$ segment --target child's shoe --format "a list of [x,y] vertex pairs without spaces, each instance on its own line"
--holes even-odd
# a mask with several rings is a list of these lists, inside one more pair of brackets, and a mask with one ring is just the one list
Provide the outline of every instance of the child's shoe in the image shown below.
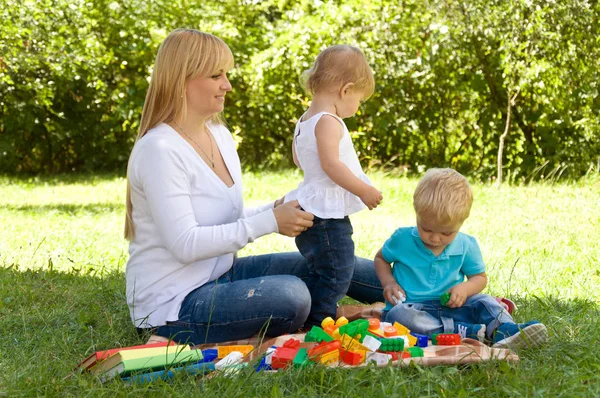
[[501,324],[494,333],[492,343],[494,348],[508,348],[515,349],[529,347],[536,347],[546,342],[547,338],[547,329],[544,324],[537,321],[532,321],[524,324],[506,323]]
[[483,324],[472,324],[457,322],[455,322],[455,333],[459,334],[461,338],[470,338],[478,340],[481,342],[483,342],[485,338],[486,326]]

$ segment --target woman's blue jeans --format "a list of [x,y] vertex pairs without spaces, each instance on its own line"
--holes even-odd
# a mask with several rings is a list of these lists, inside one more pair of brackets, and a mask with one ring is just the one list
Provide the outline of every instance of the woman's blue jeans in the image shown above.
[[311,294],[312,306],[305,326],[310,327],[315,325],[319,326],[326,317],[336,318],[337,304],[346,294],[350,286],[355,266],[354,243],[352,239],[353,229],[349,217],[341,219],[324,219],[314,216],[313,226],[295,238],[296,245],[301,253],[308,262],[309,274],[306,284]]
[[[172,338],[176,341],[195,344],[214,343],[248,338],[262,332],[271,337],[293,332],[305,323],[311,308],[311,295],[304,281],[309,278],[309,266],[300,253],[294,252],[244,257],[235,259],[232,268],[218,279],[202,286],[189,293],[182,304],[179,314],[179,320],[157,327],[153,332],[161,336]],[[348,295],[359,301],[371,303],[383,300],[382,288],[378,280],[371,260],[356,258],[354,270]]]
[[489,339],[500,324],[508,322],[514,323],[513,319],[503,306],[497,302],[495,298],[486,294],[477,294],[467,298],[463,306],[456,308],[450,308],[442,305],[439,300],[431,300],[418,303],[405,303],[399,304],[383,314],[382,318],[389,323],[398,322],[414,332],[430,336],[435,333],[455,333],[454,322],[473,324],[486,324],[486,334]]

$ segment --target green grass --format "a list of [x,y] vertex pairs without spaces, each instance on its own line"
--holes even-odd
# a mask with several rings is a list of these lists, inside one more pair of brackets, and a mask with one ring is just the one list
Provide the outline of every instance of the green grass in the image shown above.
[[[22,179],[0,178],[0,396],[170,395],[259,396],[453,396],[598,396],[600,392],[600,264],[600,180],[596,175],[577,183],[542,183],[498,189],[490,185],[474,184],[475,204],[462,230],[477,237],[488,265],[488,293],[512,298],[518,305],[517,322],[536,318],[548,325],[550,342],[540,349],[520,351],[520,364],[488,363],[467,366],[391,368],[319,369],[262,374],[245,371],[236,377],[195,378],[183,376],[170,383],[159,382],[146,386],[131,386],[115,381],[103,385],[92,377],[70,373],[79,361],[95,350],[142,343],[130,323],[125,298],[124,270],[127,258],[127,244],[122,238],[125,180],[112,176],[74,177]],[[384,204],[373,212],[365,211],[353,216],[358,255],[371,257],[396,227],[415,223],[410,199],[417,180],[374,173],[372,180],[384,193]],[[299,173],[245,174],[245,193],[248,206],[276,198],[299,183]],[[241,255],[296,249],[292,239],[272,234],[248,246]]]

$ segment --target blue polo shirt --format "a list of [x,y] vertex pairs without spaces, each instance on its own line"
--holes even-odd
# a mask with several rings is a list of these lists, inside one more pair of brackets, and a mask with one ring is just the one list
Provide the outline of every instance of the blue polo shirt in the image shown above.
[[[395,279],[405,291],[407,297],[406,302],[412,303],[430,300],[439,300],[440,296],[454,286],[464,281],[466,276],[473,275],[485,272],[485,266],[480,249],[475,238],[469,235],[459,232],[453,242],[448,245],[440,255],[436,257],[423,243],[419,236],[417,227],[403,227],[396,230],[383,246],[382,251],[383,258],[392,265],[392,272]],[[389,310],[394,306],[388,302],[385,310]]]

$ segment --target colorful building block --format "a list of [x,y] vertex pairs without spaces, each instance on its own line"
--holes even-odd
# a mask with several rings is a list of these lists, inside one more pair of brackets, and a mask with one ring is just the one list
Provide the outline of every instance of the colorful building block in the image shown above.
[[279,369],[291,366],[296,355],[299,350],[300,349],[296,349],[284,347],[277,347],[275,351],[272,356],[271,365],[273,369]]
[[329,342],[334,340],[331,336],[326,333],[323,329],[317,326],[313,326],[309,332],[308,331],[305,337],[304,341],[307,342],[315,342],[319,343],[323,341]]
[[308,349],[306,348],[299,348],[298,352],[294,358],[292,363],[294,368],[298,368],[306,366],[312,364],[308,357]]
[[380,340],[371,336],[367,335],[362,341],[362,345],[366,347],[370,351],[377,351],[381,344]]
[[398,335],[403,336],[401,335],[406,335],[410,334],[410,330],[408,328],[401,324],[397,322],[394,322],[393,326],[395,327],[398,332]]
[[436,341],[436,345],[460,345],[461,343],[460,335],[458,334],[452,333],[454,334],[446,333],[440,333],[442,334],[437,334],[435,337]]
[[388,354],[377,352],[368,352],[366,358],[366,362],[375,362],[377,366],[379,366],[388,365],[391,360],[392,360],[392,356]]
[[443,306],[446,306],[449,300],[450,300],[451,294],[448,292],[446,292],[442,294],[440,298],[440,301]]
[[348,335],[342,335],[339,340],[343,348],[350,351],[368,351],[368,348],[364,346],[361,342],[355,339]]
[[384,335],[385,337],[389,337],[398,336],[398,330],[393,326],[387,326],[383,328]]
[[217,347],[218,353],[218,358],[222,358],[226,357],[229,353],[234,352],[241,352],[244,356],[251,352],[251,351],[255,349],[253,345],[229,345],[227,346],[221,346]]
[[365,361],[365,353],[363,350],[362,352],[356,351],[349,351],[342,348],[342,349],[339,350],[340,354],[340,360],[347,364],[352,365],[357,365]]
[[415,344],[415,346],[420,347],[427,347],[428,345],[428,336],[411,332],[410,334],[416,338],[417,340]]
[[424,352],[422,348],[420,347],[410,347],[405,351],[409,352],[411,357],[422,357],[424,356]]
[[398,351],[403,351],[405,343],[404,340],[405,339],[397,338],[392,339],[389,338],[385,339],[381,339],[381,346],[379,347],[379,351],[385,352],[389,351],[400,352]]
[[339,350],[341,347],[341,342],[337,340],[329,342],[322,342],[318,344],[314,347],[308,350],[309,359],[313,360],[317,359],[318,360],[321,356],[330,352]]
[[369,322],[365,319],[359,319],[348,323],[348,324],[340,326],[339,328],[340,336],[345,334],[357,339],[357,340],[361,341],[366,335],[369,328]]

